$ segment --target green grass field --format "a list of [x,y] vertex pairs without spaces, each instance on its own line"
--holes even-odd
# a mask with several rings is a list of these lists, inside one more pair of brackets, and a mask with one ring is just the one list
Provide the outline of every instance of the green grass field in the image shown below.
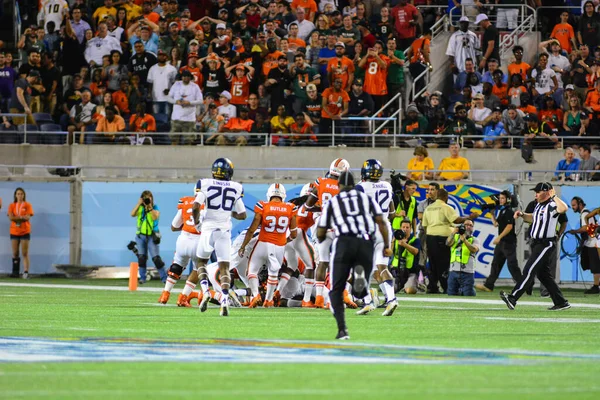
[[[566,290],[566,296],[574,306],[571,310],[555,313],[540,305],[520,305],[512,312],[501,303],[439,302],[449,298],[426,296],[400,297],[400,306],[392,318],[381,317],[381,309],[369,316],[356,316],[352,310],[346,310],[351,342],[334,343],[336,329],[332,315],[326,310],[282,309],[232,309],[229,318],[219,317],[216,305],[203,314],[197,310],[155,305],[159,293],[36,287],[38,283],[117,286],[127,286],[125,281],[78,281],[33,279],[29,281],[0,280],[0,398],[5,399],[38,398],[47,399],[286,398],[383,398],[464,399],[596,399],[600,394],[600,349],[598,345],[600,322],[600,297],[584,296],[580,291]],[[498,300],[497,293],[478,295],[477,300]],[[66,354],[77,359],[52,361],[48,358]],[[521,300],[551,303],[535,295]],[[20,287],[1,286],[5,283],[26,283]],[[169,303],[175,304],[177,287]],[[143,287],[160,287],[152,282]]]

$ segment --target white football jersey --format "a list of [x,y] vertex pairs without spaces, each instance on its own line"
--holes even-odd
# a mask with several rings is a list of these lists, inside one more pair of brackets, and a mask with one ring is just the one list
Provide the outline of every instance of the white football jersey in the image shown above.
[[390,211],[390,204],[392,200],[393,191],[392,187],[390,183],[386,181],[364,181],[357,184],[356,187],[357,190],[362,191],[378,203],[384,215]]
[[38,16],[38,22],[44,21],[43,26],[48,34],[46,24],[52,20],[55,24],[55,32],[58,32],[60,28],[64,18],[69,9],[69,6],[66,0],[46,0],[43,4],[42,8]]
[[245,285],[248,286],[247,273],[248,269],[249,257],[255,245],[258,240],[260,229],[256,230],[246,248],[244,255],[240,258],[238,253],[241,246],[246,235],[247,229],[244,229],[236,238],[232,244],[231,253],[230,270],[236,269],[240,278]]
[[205,204],[205,214],[201,229],[205,231],[219,229],[227,231],[231,229],[231,215],[232,211],[239,213],[246,211],[243,201],[243,187],[239,182],[211,179],[202,179],[197,182],[195,189],[196,196],[195,202],[201,205]]

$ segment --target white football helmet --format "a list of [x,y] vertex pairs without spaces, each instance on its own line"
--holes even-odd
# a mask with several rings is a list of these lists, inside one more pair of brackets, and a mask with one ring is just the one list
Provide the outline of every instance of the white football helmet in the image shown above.
[[329,172],[330,176],[335,177],[335,178],[339,177],[342,172],[347,171],[350,169],[350,165],[349,165],[348,161],[342,158],[338,158],[332,162],[330,166]]
[[306,183],[302,188],[300,193],[300,197],[308,195],[311,189],[311,183]]
[[272,197],[280,197],[282,201],[285,201],[286,195],[286,191],[283,185],[278,183],[274,183],[268,188],[267,193],[267,200],[269,200],[270,201]]

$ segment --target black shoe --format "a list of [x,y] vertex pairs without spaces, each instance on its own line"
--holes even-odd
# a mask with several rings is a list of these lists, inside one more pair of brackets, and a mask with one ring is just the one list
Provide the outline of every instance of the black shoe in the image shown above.
[[589,289],[585,291],[584,290],[584,294],[599,294],[600,292],[600,287],[596,285],[594,285]]
[[354,268],[354,278],[352,286],[352,291],[354,296],[358,298],[363,298],[367,295],[368,285],[367,278],[369,278],[365,276],[365,271],[363,266],[359,265]]
[[549,308],[548,309],[548,310],[553,311],[559,311],[569,309],[571,308],[571,305],[567,302],[566,302],[561,305],[555,305]]
[[350,338],[350,337],[346,329],[344,329],[339,331],[336,337],[337,340],[349,340]]
[[511,296],[507,295],[504,291],[502,291],[499,293],[501,298],[505,303],[510,310],[514,310],[516,305],[516,302],[509,297]]
[[545,298],[549,298],[550,296],[550,294],[548,290],[546,289],[542,290],[540,290],[540,297]]
[[442,293],[438,290],[427,289],[426,294],[440,294]]
[[532,295],[533,287],[534,286],[530,286],[526,291],[526,294],[530,296]]

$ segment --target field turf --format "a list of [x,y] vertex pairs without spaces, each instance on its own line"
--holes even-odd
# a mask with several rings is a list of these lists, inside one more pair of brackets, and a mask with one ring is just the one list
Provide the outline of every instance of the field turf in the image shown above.
[[[407,398],[439,399],[597,399],[600,395],[600,349],[599,345],[600,296],[583,296],[582,291],[566,290],[565,294],[571,303],[579,305],[563,312],[551,312],[541,305],[520,305],[512,312],[499,302],[441,302],[446,296],[426,296],[400,297],[400,306],[391,318],[381,317],[381,308],[369,316],[356,316],[352,310],[346,310],[351,342],[334,343],[335,323],[329,311],[296,309],[232,309],[229,318],[219,317],[216,305],[202,315],[196,308],[184,309],[173,306],[182,283],[176,288],[168,306],[155,306],[160,292],[137,292],[35,287],[39,284],[126,286],[125,281],[81,281],[33,279],[28,281],[0,280],[0,399],[158,399],[213,398],[217,399],[292,398],[354,399]],[[478,295],[476,300],[499,300],[496,293]],[[521,301],[551,302],[534,294]],[[16,361],[14,354],[21,354],[28,362]],[[5,283],[21,283],[25,286],[1,286]],[[143,288],[160,286],[151,282]]]

